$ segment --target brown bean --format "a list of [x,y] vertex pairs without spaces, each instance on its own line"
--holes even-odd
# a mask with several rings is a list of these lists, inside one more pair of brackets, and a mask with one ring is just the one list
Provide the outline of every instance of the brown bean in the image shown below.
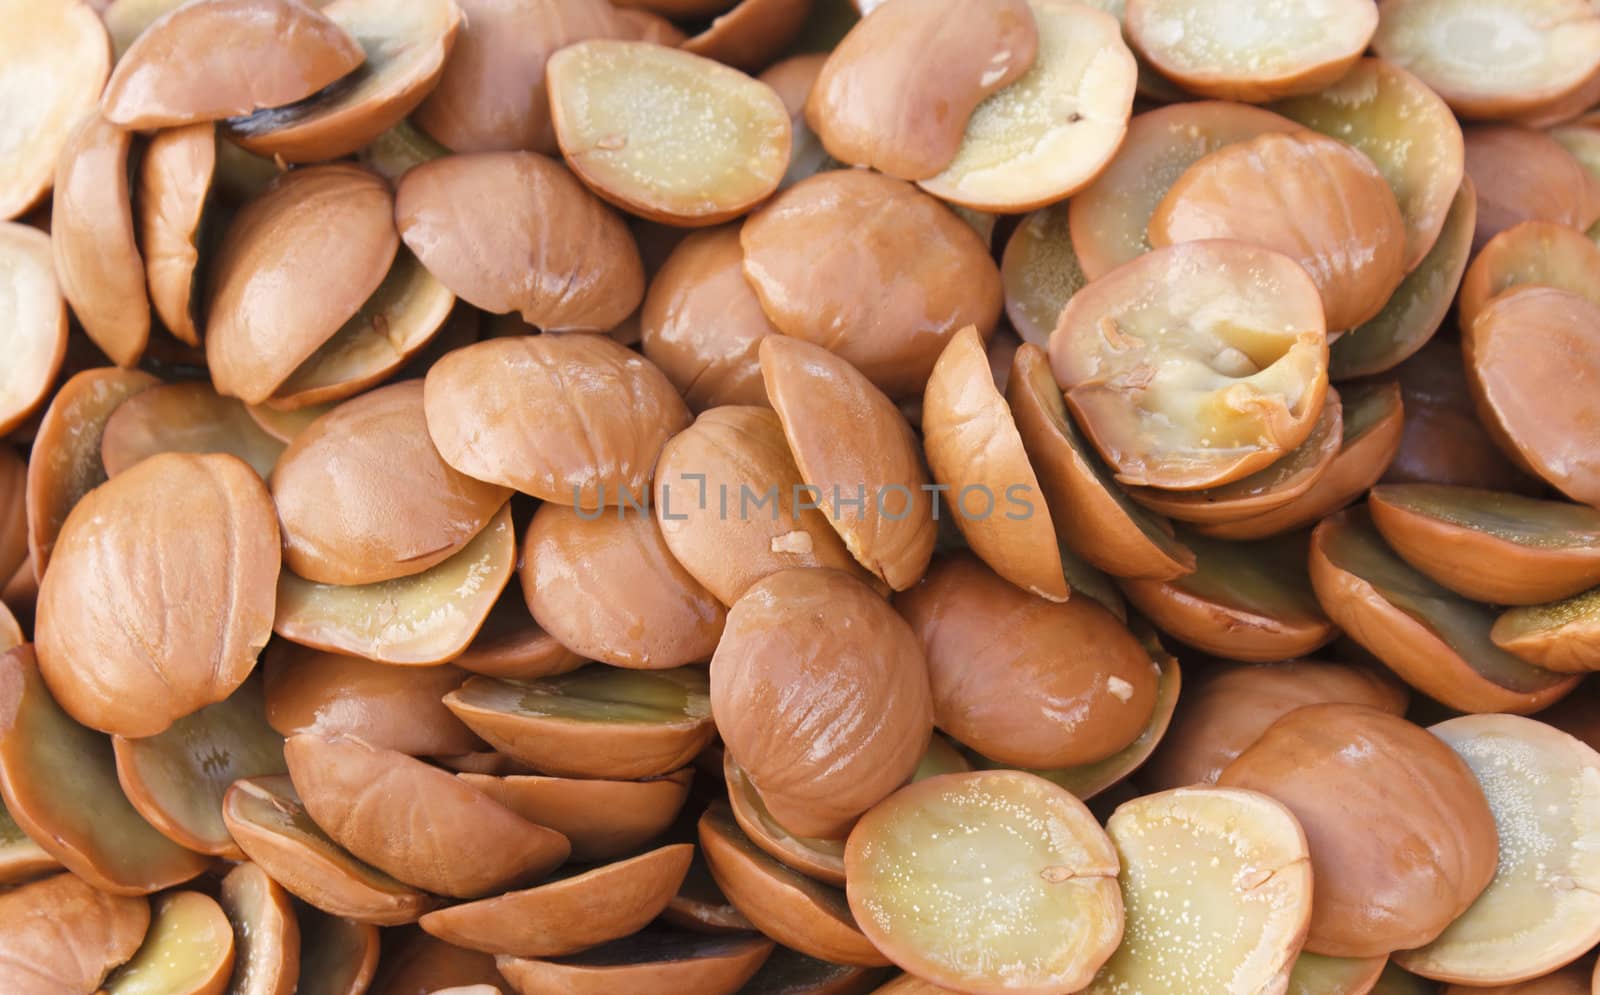
[[761,378],[758,350],[761,339],[777,333],[743,273],[744,254],[737,227],[729,226],[690,234],[671,252],[651,282],[641,312],[642,352],[663,371],[695,413],[719,405],[764,405],[769,402]]
[[371,745],[417,756],[459,754],[482,748],[482,743],[440,701],[443,695],[465,683],[468,673],[454,666],[404,668],[311,649],[280,641],[273,644],[263,656],[266,721],[284,737],[304,733],[354,736]]
[[322,13],[361,47],[365,58],[353,85],[333,88],[285,107],[269,107],[229,124],[229,133],[242,147],[259,155],[295,163],[336,159],[360,150],[407,116],[433,91],[445,70],[464,16],[460,6],[450,0],[428,0],[402,3],[395,0],[323,0]]
[[[886,603],[862,583],[839,571],[781,570],[752,587],[733,606],[723,638],[712,661],[712,708],[726,748],[733,754],[776,819],[794,832],[809,836],[841,838],[857,816],[905,781],[916,767],[931,735],[933,713],[923,652],[913,632]],[[813,703],[805,710],[785,708],[783,703],[799,693]],[[853,689],[847,694],[838,693],[842,681]]]
[[11,27],[0,41],[0,62],[7,81],[0,83],[0,91],[8,95],[0,103],[0,118],[19,128],[0,168],[0,220],[22,216],[50,191],[59,155],[71,131],[95,105],[111,68],[111,50],[106,30],[93,8],[81,3],[32,4],[24,0],[15,0],[7,6],[5,17]]
[[285,565],[301,578],[325,584],[364,584],[417,574],[451,557],[482,530],[507,499],[509,489],[468,477],[446,464],[427,435],[422,382],[406,380],[346,402],[298,436],[284,452],[270,482],[282,527]]
[[1348,143],[1370,158],[1395,192],[1406,226],[1405,270],[1414,271],[1437,241],[1464,175],[1462,130],[1446,102],[1419,78],[1396,65],[1376,58],[1364,58],[1337,82],[1318,93],[1276,102],[1271,109],[1323,134]]
[[[223,813],[228,829],[244,852],[287,890],[316,909],[331,915],[384,925],[410,923],[437,904],[437,900],[365,864],[330,839],[307,814],[287,775],[238,780],[225,795]],[[307,981],[318,976],[307,971]],[[376,950],[366,955],[376,960]]]
[[696,666],[654,671],[626,670],[595,663],[573,672],[523,683],[476,677],[445,697],[445,704],[473,730],[505,754],[541,772],[564,777],[622,779],[657,777],[682,768],[704,749],[715,735],[706,671]]
[[217,166],[217,140],[214,125],[208,121],[160,132],[151,141],[140,164],[137,203],[138,226],[151,302],[165,327],[190,346],[199,345],[199,333],[191,307],[198,285],[200,231]]
[[840,889],[814,880],[782,864],[757,847],[743,832],[726,807],[718,803],[707,810],[698,823],[698,840],[714,879],[733,904],[764,934],[800,952],[832,962],[871,967],[888,966],[888,959],[862,934]]
[[72,720],[53,699],[38,669],[33,648],[24,644],[0,656],[0,713],[6,720],[0,727],[0,786],[5,808],[20,828],[74,875],[101,891],[119,895],[145,895],[188,881],[204,871],[210,860],[176,844],[152,828],[127,801],[118,784],[111,741]]
[[264,107],[277,107],[308,97],[356,69],[365,59],[360,46],[332,21],[301,0],[212,0],[169,13],[145,30],[120,59],[107,84],[100,108],[108,120],[124,128],[144,130],[240,116]]
[[[1600,305],[1576,294],[1554,288],[1528,286],[1511,290],[1488,303],[1461,340],[1468,382],[1481,420],[1506,454],[1573,499],[1600,505],[1600,465],[1592,446],[1592,427],[1600,417],[1596,388],[1600,383]],[[1539,343],[1539,348],[1529,348],[1530,339]]]
[[51,217],[51,240],[56,273],[63,294],[92,340],[119,366],[136,366],[149,341],[150,307],[144,281],[144,264],[136,238],[127,168],[133,135],[92,113],[68,136],[57,167]]
[[643,299],[644,277],[637,247],[622,221],[557,162],[527,151],[450,156],[420,165],[406,172],[399,185],[394,215],[402,238],[427,268],[459,297],[493,314],[518,311],[528,323],[548,331],[605,331],[624,320]]
[[678,50],[644,42],[596,39],[570,46],[549,58],[548,73],[553,121],[562,154],[576,175],[602,198],[640,217],[676,225],[703,226],[731,220],[768,197],[776,189],[788,166],[791,139],[789,115],[773,89],[733,68],[692,53],[688,44]]
[[[862,170],[841,170],[822,173],[796,184],[750,216],[741,230],[746,275],[777,330],[827,348],[848,360],[889,396],[898,399],[919,394],[947,342],[969,323],[987,340],[997,323],[1003,297],[997,268],[974,231],[937,201],[904,182]],[[964,274],[961,280],[948,279],[951,271]]]
[[684,805],[694,772],[690,767],[657,778],[640,781],[568,778],[516,774],[503,776],[464,772],[457,776],[526,819],[566,835],[572,846],[572,860],[582,862],[610,861],[633,853],[666,831]]
[[330,164],[290,172],[239,211],[212,260],[206,324],[206,358],[217,391],[256,405],[265,401],[355,314],[380,285],[394,260],[400,241],[395,229],[393,197],[381,177],[351,164]]
[[726,605],[732,604],[753,585],[773,573],[790,568],[821,566],[869,576],[857,563],[805,488],[776,414],[767,408],[727,406],[709,409],[663,447],[658,465],[652,505],[669,549],[690,574]]
[[1171,0],[1129,0],[1124,24],[1131,42],[1156,69],[1188,91],[1212,98],[1257,102],[1290,95],[1315,92],[1340,79],[1363,53],[1379,24],[1377,5],[1367,0],[1344,0],[1330,4],[1296,2],[1253,9],[1247,27],[1239,22],[1239,10],[1222,3],[1176,3]]
[[[1477,190],[1478,210],[1473,246],[1475,253],[1498,233],[1519,223],[1532,220],[1549,221],[1583,230],[1600,217],[1600,201],[1585,171],[1572,154],[1543,132],[1507,125],[1485,125],[1465,129],[1465,164]],[[1600,35],[1600,20],[1593,20],[1594,31]]]
[[1028,592],[1053,601],[1065,601],[1071,593],[1056,543],[1054,523],[1013,416],[997,385],[976,330],[970,326],[953,337],[933,369],[923,401],[922,422],[924,449],[933,478],[949,492],[948,513],[974,552],[1000,576]]
[[1374,524],[1397,554],[1438,582],[1469,599],[1503,605],[1524,605],[1563,599],[1600,584],[1600,514],[1591,508],[1552,501],[1539,501],[1510,494],[1428,485],[1385,485],[1371,490],[1368,506]]
[[591,509],[645,504],[657,458],[668,439],[689,424],[689,413],[670,383],[651,362],[600,335],[540,335],[494,339],[460,349],[440,360],[427,376],[423,399],[428,431],[446,462],[460,471],[555,503]]
[[852,29],[832,52],[807,101],[806,119],[832,156],[848,164],[870,166],[891,176],[909,180],[927,179],[943,170],[956,155],[972,112],[985,98],[1019,79],[1033,64],[1039,41],[1032,14],[1025,0],[891,0]]
[[1476,415],[1463,366],[1459,343],[1436,337],[1396,368],[1405,414],[1399,448],[1382,477],[1384,483],[1426,483],[1456,485],[1527,494],[1538,494],[1540,485],[1505,457]]
[[686,51],[707,57],[750,73],[756,72],[766,67],[789,46],[802,29],[812,10],[811,0],[742,0],[730,10],[713,19],[707,29],[680,43]]
[[[1342,142],[1305,130],[1287,134],[1270,133],[1216,151],[1190,166],[1165,195],[1149,222],[1149,238],[1154,248],[1208,238],[1233,238],[1288,254],[1308,271],[1322,296],[1328,330],[1352,329],[1378,314],[1403,277],[1405,263],[1404,222],[1392,190],[1369,158]],[[1294,212],[1282,212],[1276,205],[1294,203]]]
[[1186,689],[1182,707],[1149,763],[1139,772],[1143,784],[1156,791],[1199,783],[1215,783],[1222,771],[1281,717],[1304,705],[1334,702],[1366,705],[1394,715],[1402,715],[1409,699],[1408,691],[1390,676],[1376,670],[1340,664],[1311,661],[1291,661],[1279,663],[1230,667],[1209,672]]
[[[375,748],[349,736],[302,734],[288,738],[284,747],[290,775],[308,813],[333,838],[357,856],[417,887],[460,898],[476,898],[544,875],[566,859],[571,847],[560,833],[530,823],[453,776],[394,751]],[[457,859],[468,850],[476,855],[470,863]]]
[[1060,0],[1029,0],[1039,39],[1037,55],[1029,71],[979,104],[967,122],[958,153],[939,174],[918,181],[923,189],[949,202],[976,211],[1014,213],[1055,204],[1088,186],[1114,157],[1128,128],[1139,75],[1137,60],[1123,41],[1122,27],[1112,13]]
[[1155,706],[1157,671],[1143,647],[1114,616],[1086,597],[1055,603],[1032,595],[1008,583],[970,556],[956,556],[939,561],[919,585],[897,596],[895,603],[926,650],[936,726],[960,742],[998,763],[1024,768],[1056,768],[1101,761],[1123,749],[1143,730]]
[[233,977],[229,985],[241,995],[294,995],[301,970],[301,934],[289,894],[258,865],[246,862],[235,866],[221,882],[219,900],[233,927],[235,952]]
[[26,475],[26,510],[28,553],[34,578],[42,577],[69,513],[85,495],[108,479],[100,454],[105,426],[117,407],[126,399],[161,382],[144,371],[101,368],[80,372],[61,385],[40,421]]
[[495,959],[502,976],[522,995],[540,995],[554,990],[570,995],[605,995],[625,990],[636,995],[669,995],[690,990],[703,995],[733,995],[757,971],[774,949],[772,941],[760,936],[711,937],[662,931],[644,931],[568,959],[538,960],[502,956]]
[[581,656],[618,666],[646,669],[670,668],[709,659],[722,633],[727,610],[672,557],[654,515],[642,510],[606,509],[587,515],[571,507],[548,502],[535,514],[523,545],[520,577],[533,619],[565,646]]
[[13,317],[5,324],[0,348],[9,359],[4,373],[0,375],[0,436],[16,428],[46,402],[65,355],[67,342],[67,307],[54,270],[50,237],[22,224],[0,223],[0,286],[4,286]]
[[457,552],[421,573],[374,583],[351,586],[313,583],[285,570],[280,575],[275,632],[282,637],[320,650],[357,655],[389,665],[430,667],[454,658],[470,645],[512,575],[516,559],[516,544],[508,503]]
[[163,384],[133,396],[118,406],[106,421],[101,441],[101,458],[108,476],[116,476],[145,459],[163,452],[226,453],[245,461],[264,480],[268,478],[285,446],[261,429],[238,400],[220,396],[206,383]]
[[1505,48],[1490,41],[1473,33],[1481,8],[1448,0],[1403,0],[1385,8],[1372,43],[1377,54],[1415,73],[1464,117],[1499,118],[1534,112],[1582,88],[1600,68],[1600,23],[1592,11],[1574,0],[1539,0],[1496,7],[1498,25],[1493,37],[1518,37],[1519,45]]
[[464,22],[438,84],[413,115],[418,126],[455,152],[468,153],[528,149],[548,155],[558,151],[551,122],[545,69],[549,56],[560,49],[588,38],[620,36],[627,29],[605,0],[457,0]]
[[572,954],[637,932],[663,911],[684,877],[694,851],[690,844],[669,844],[638,855],[547,882],[542,885],[428,913],[419,923],[427,932],[465,948],[523,957],[552,957]]
[[236,860],[244,857],[227,830],[221,815],[225,792],[238,778],[284,774],[283,737],[266,722],[260,679],[249,679],[226,699],[175,721],[163,734],[137,739],[113,737],[118,780],[129,801],[157,831],[190,850]]
[[141,897],[116,897],[97,890],[71,874],[61,874],[0,894],[0,919],[7,927],[0,931],[0,985],[15,992],[94,991],[113,968],[130,958],[142,941],[151,918],[148,900]]
[[[65,709],[87,725],[120,735],[147,736],[161,732],[175,720],[227,697],[249,674],[270,633],[279,563],[277,526],[264,485],[249,467],[230,455],[164,454],[151,458],[90,493],[67,518],[39,596],[37,635],[41,669]],[[102,592],[94,600],[81,597],[86,589]]]
[[[1306,831],[1314,871],[1319,869],[1307,945],[1313,952],[1332,956],[1367,957],[1427,944],[1474,901],[1494,877],[1498,851],[1493,815],[1472,771],[1444,743],[1403,719],[1363,705],[1318,703],[1287,713],[1222,771],[1218,784],[1264,792],[1290,807]],[[1358,820],[1348,806],[1355,798],[1363,799]]]
[[894,590],[905,590],[923,575],[932,555],[937,529],[929,496],[930,486],[914,432],[896,406],[847,361],[818,346],[788,336],[768,336],[759,347],[760,364],[768,398],[777,413],[803,482],[819,492],[822,509],[857,561]]
[[1373,526],[1368,510],[1358,506],[1324,520],[1312,534],[1310,578],[1318,600],[1335,623],[1415,688],[1448,705],[1463,711],[1534,712],[1570,693],[1577,680],[1527,663],[1493,644],[1490,635],[1495,613],[1491,607],[1468,601],[1427,578],[1393,553]]

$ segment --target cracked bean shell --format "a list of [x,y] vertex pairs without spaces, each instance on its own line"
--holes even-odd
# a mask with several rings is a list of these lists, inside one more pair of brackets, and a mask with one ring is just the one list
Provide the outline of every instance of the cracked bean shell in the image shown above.
[[1208,240],[1182,243],[1148,252],[1087,285],[1068,301],[1049,340],[1052,369],[1080,426],[1123,483],[1192,491],[1231,482],[1267,466],[1305,440],[1321,414],[1327,386],[1326,329],[1320,293],[1304,269],[1286,255],[1238,241]]
[[146,460],[91,492],[69,513],[39,592],[37,638],[41,672],[64,708],[84,725],[134,738],[160,733],[174,720],[227,697],[246,678],[270,635],[280,563],[277,525],[268,494],[253,470],[233,456],[162,454]]

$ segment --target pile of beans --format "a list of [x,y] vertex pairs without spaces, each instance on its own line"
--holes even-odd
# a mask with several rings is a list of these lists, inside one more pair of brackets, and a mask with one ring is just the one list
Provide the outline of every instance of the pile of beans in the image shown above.
[[0,675],[0,995],[1069,995],[1600,995],[1600,682],[1600,527],[1600,5],[1564,0],[0,0]]

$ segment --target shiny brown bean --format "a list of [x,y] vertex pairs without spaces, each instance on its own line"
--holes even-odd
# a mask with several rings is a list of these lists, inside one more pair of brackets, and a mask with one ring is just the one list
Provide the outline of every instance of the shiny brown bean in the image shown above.
[[[229,696],[250,672],[270,633],[280,561],[277,525],[268,493],[254,471],[233,456],[172,454],[150,458],[87,495],[67,517],[39,593],[37,632],[40,669],[66,710],[87,725],[124,736],[149,736],[165,730],[173,721]],[[81,597],[85,589],[102,592],[96,599]]]
[[[780,331],[823,346],[847,359],[894,399],[920,394],[944,346],[963,326],[974,325],[985,340],[996,326],[1003,298],[998,271],[976,233],[944,206],[909,184],[861,169],[824,172],[794,185],[751,215],[741,230],[747,276],[769,318]],[[949,272],[963,272],[963,280],[948,280]]]

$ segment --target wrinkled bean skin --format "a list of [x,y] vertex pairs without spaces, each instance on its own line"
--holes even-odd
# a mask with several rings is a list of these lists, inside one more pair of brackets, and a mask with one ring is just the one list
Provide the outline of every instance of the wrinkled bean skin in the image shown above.
[[[728,750],[734,755],[777,820],[798,835],[840,838],[856,817],[903,782],[917,766],[932,731],[932,703],[922,650],[911,630],[884,601],[863,584],[837,571],[805,569],[778,572],[752,587],[735,603],[711,666],[713,714]],[[812,705],[803,711],[782,704],[801,689]]]
[[82,724],[131,738],[159,733],[175,719],[227,697],[249,674],[270,634],[280,560],[277,522],[265,486],[248,466],[232,456],[164,454],[146,460],[87,495],[69,515],[40,588],[37,638],[41,672],[62,706]]

